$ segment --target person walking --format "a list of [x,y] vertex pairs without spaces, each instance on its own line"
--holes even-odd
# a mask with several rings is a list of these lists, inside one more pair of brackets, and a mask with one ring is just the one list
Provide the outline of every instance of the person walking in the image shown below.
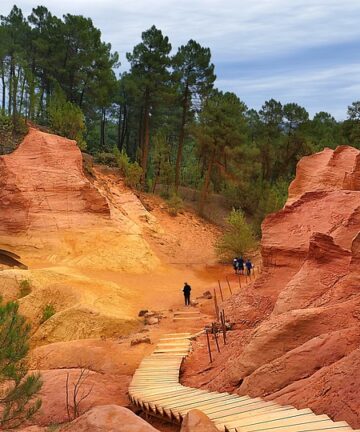
[[253,267],[251,262],[250,259],[247,259],[245,264],[247,271],[247,275],[250,276],[252,267]]
[[240,258],[239,257],[237,261],[238,269],[238,270],[240,274],[244,274],[244,260],[242,256]]
[[184,292],[185,305],[190,305],[190,301],[191,287],[187,282],[184,283],[183,294]]
[[238,271],[238,259],[236,256],[233,260],[233,266],[235,273],[236,275]]

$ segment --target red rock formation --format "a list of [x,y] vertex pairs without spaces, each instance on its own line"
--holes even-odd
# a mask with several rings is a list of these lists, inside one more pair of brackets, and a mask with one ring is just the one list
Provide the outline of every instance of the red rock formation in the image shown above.
[[115,405],[106,405],[104,406],[99,406],[92,409],[69,424],[60,429],[61,432],[159,432],[149,424],[129,410],[123,407]]
[[[360,325],[360,152],[354,148],[343,146],[334,150],[327,149],[320,153],[302,159],[298,164],[296,177],[289,189],[289,199],[284,209],[267,217],[263,225],[262,251],[264,270],[252,287],[245,289],[227,304],[228,314],[239,329],[230,340],[230,344],[215,363],[216,369],[201,374],[201,382],[210,382],[206,386],[212,389],[232,389],[241,395],[262,396],[301,408],[310,407],[317,413],[327,413],[337,420],[345,420],[355,427],[360,427],[360,404],[356,395],[360,379],[360,369],[354,366],[359,359]],[[185,374],[192,385],[196,384],[194,370],[185,369]],[[188,365],[195,368],[190,358]]]
[[48,230],[71,227],[82,225],[86,222],[86,216],[90,214],[99,214],[109,216],[110,212],[106,201],[84,176],[82,169],[82,158],[81,153],[75,141],[42,132],[31,128],[28,134],[14,153],[0,157],[0,232],[8,234],[22,232],[32,229],[44,229]]

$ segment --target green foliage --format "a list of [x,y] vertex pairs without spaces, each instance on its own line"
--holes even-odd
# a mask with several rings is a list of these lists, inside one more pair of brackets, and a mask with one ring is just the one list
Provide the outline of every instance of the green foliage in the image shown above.
[[86,149],[86,143],[84,140],[83,135],[85,131],[85,121],[84,116],[80,108],[75,104],[66,100],[64,93],[60,89],[56,89],[55,93],[50,101],[48,109],[49,123],[53,131],[58,134],[71,139],[76,140],[78,145],[82,150]]
[[42,310],[42,315],[40,321],[41,325],[42,324],[53,316],[56,312],[55,307],[51,304],[45,304]]
[[183,199],[176,194],[174,192],[169,199],[167,201],[167,205],[168,213],[172,216],[177,216],[177,214],[182,212],[184,207]]
[[40,389],[42,384],[39,374],[28,374],[28,370],[25,359],[29,349],[28,342],[30,335],[30,327],[22,316],[18,312],[18,304],[13,302],[2,304],[0,300],[0,338],[1,342],[0,357],[0,429],[5,430],[16,428],[24,422],[32,417],[39,409],[41,405],[41,400],[36,398],[36,395]]
[[140,186],[142,174],[143,172],[141,166],[136,162],[132,163],[127,155],[124,151],[122,152],[119,151],[118,148],[114,148],[113,153],[115,157],[117,165],[121,172],[124,177],[126,185],[132,188],[136,188]]
[[219,238],[215,246],[218,256],[223,260],[227,261],[231,259],[235,256],[239,256],[244,255],[255,248],[257,244],[253,230],[250,224],[246,220],[244,214],[241,210],[235,210],[233,209],[227,219],[228,226],[225,233]]
[[0,154],[5,154],[10,153],[15,150],[19,143],[27,133],[28,128],[25,122],[21,117],[17,116],[9,116],[5,114],[0,110]]
[[31,292],[31,283],[28,279],[24,279],[20,281],[19,285],[20,291],[19,298],[22,298],[30,294]]
[[0,112],[0,153],[5,153],[8,148],[12,149],[13,147],[13,143],[12,136],[13,128],[12,119],[8,116]]
[[118,161],[116,155],[113,153],[103,152],[99,152],[101,153],[97,153],[95,157],[95,162],[101,164],[106,165],[110,167],[117,167],[118,165]]

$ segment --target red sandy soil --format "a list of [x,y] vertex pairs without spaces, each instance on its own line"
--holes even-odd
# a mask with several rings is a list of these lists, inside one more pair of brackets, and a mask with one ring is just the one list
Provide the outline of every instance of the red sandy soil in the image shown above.
[[225,311],[234,324],[235,331],[230,332],[227,346],[222,348],[220,354],[214,354],[216,360],[209,366],[206,342],[202,337],[196,343],[196,349],[185,363],[182,380],[186,385],[217,390],[228,390],[243,395],[258,396],[300,408],[308,407],[318,414],[325,413],[335,420],[345,420],[355,428],[360,428],[360,403],[358,393],[360,382],[360,370],[358,366],[360,359],[360,333],[359,329],[360,311],[359,233],[360,225],[360,151],[343,145],[334,151],[327,149],[320,153],[302,159],[298,166],[297,175],[289,190],[289,200],[284,209],[268,217],[263,224],[262,257],[264,265],[262,274],[253,285],[243,289],[226,303]]

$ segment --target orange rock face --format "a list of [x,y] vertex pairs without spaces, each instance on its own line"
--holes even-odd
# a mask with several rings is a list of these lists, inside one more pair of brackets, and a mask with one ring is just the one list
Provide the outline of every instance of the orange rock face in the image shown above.
[[106,405],[104,406],[99,406],[90,410],[66,426],[60,429],[61,432],[131,432],[156,432],[158,431],[142,419],[129,410],[120,406],[114,405]]
[[97,191],[84,176],[82,169],[82,158],[81,153],[75,142],[58,136],[45,133],[35,129],[30,129],[29,133],[16,151],[11,154],[0,157],[0,232],[15,233],[46,227],[48,230],[73,227],[84,223],[84,216],[94,214],[111,215],[105,199]]
[[[355,428],[360,428],[360,404],[357,392],[360,380],[360,369],[355,366],[359,360],[360,296],[359,244],[360,240],[360,152],[354,148],[343,146],[334,151],[329,149],[301,160],[298,165],[296,178],[289,188],[289,199],[284,209],[266,218],[263,225],[262,253],[264,269],[261,275],[251,287],[245,289],[227,304],[228,315],[236,323],[237,331],[232,334],[229,345],[216,361],[214,369],[201,375],[201,382],[211,389],[231,389],[242,395],[260,396],[286,404],[292,404],[299,408],[310,407],[318,414],[325,413],[337,420],[345,420]],[[199,356],[195,351],[193,363],[190,358],[185,369],[185,383],[200,384],[194,373]]]

